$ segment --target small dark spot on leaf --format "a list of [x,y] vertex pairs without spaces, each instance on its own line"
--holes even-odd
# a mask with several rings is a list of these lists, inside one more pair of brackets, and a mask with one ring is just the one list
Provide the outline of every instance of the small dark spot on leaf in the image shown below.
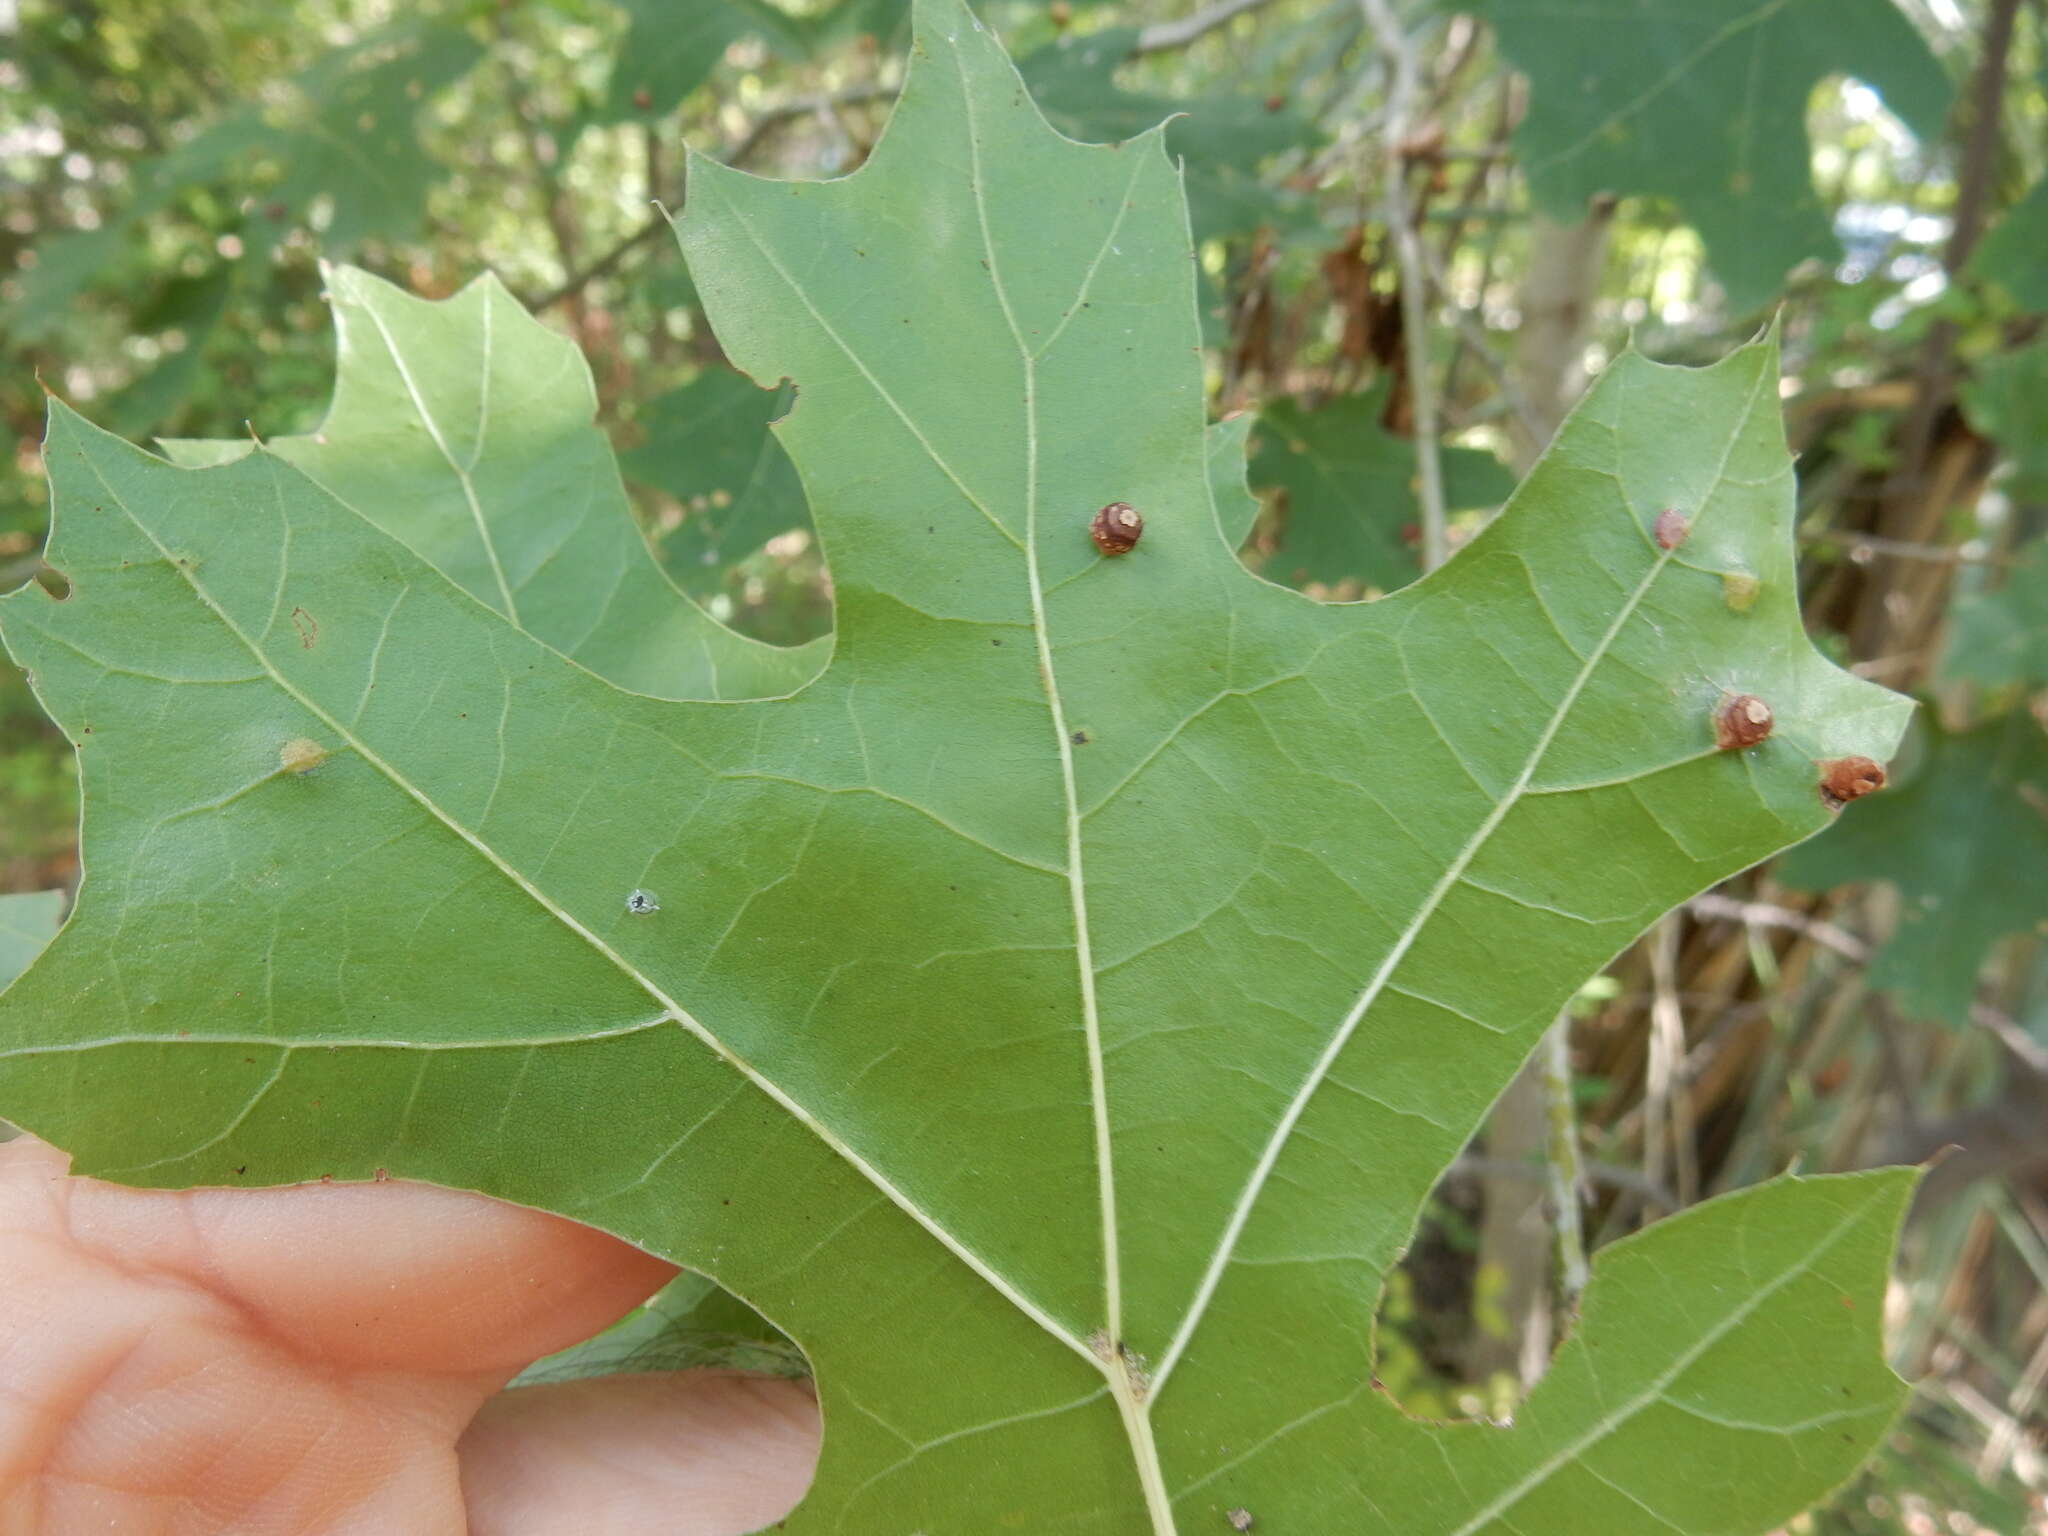
[[239,1165],[232,1170],[235,1175],[240,1176],[245,1175],[247,1170],[247,1165]]
[[1077,730],[1072,733],[1071,741],[1075,745],[1080,746],[1088,744],[1091,739],[1085,730]]

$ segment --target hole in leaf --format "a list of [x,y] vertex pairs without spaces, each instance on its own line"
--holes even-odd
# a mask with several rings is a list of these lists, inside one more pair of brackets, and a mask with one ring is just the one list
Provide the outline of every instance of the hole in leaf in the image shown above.
[[72,594],[72,584],[65,574],[46,564],[40,564],[34,571],[32,578],[54,601],[66,601]]
[[534,1452],[559,1449],[561,1433],[586,1434],[593,1448],[605,1458],[644,1447],[653,1467],[668,1465],[682,1444],[714,1471],[722,1461],[745,1471],[720,1481],[720,1509],[733,1528],[766,1529],[789,1514],[807,1493],[815,1472],[821,1430],[807,1360],[792,1341],[750,1307],[703,1276],[685,1270],[642,1306],[592,1338],[534,1363],[486,1406],[462,1442],[465,1471],[488,1469],[474,1480],[511,1508],[529,1490],[535,1508],[546,1507],[549,1459]]
[[[1374,1374],[1382,1387],[1411,1415],[1428,1420],[1508,1420],[1542,1376],[1573,1323],[1556,1296],[1549,1172],[1539,1153],[1524,1158],[1507,1145],[1491,1147],[1483,1136],[1445,1171],[1432,1191],[1404,1258],[1389,1275],[1377,1319],[1378,1359]],[[1497,1118],[1487,1130],[1498,1141],[1504,1128]]]

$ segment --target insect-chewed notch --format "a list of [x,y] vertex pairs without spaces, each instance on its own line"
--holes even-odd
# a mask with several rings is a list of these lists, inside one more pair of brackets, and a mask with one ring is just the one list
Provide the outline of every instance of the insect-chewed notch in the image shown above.
[[1143,533],[1143,518],[1131,505],[1121,502],[1113,502],[1101,508],[1090,523],[1090,535],[1097,548],[1105,555],[1120,555],[1135,547]]

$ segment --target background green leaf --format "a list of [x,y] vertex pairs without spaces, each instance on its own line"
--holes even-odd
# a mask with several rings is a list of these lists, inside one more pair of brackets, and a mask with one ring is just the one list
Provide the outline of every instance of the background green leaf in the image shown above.
[[649,401],[640,419],[644,444],[621,455],[620,465],[627,477],[658,489],[683,507],[682,522],[660,538],[663,565],[688,592],[715,591],[726,566],[788,530],[810,527],[809,513],[796,472],[768,426],[792,407],[793,389],[763,390],[730,370],[708,369],[692,382]]
[[1700,232],[1710,265],[1736,310],[1754,309],[1776,292],[1787,270],[1806,258],[1833,259],[1840,251],[1812,177],[1806,119],[1809,93],[1821,79],[1843,72],[1865,82],[1923,142],[1938,136],[1953,93],[1946,73],[1893,0],[1649,0],[1621,15],[1599,8],[1567,11],[1489,0],[1479,7],[1512,64],[1530,78],[1530,103],[1516,136],[1534,198],[1556,218],[1573,222],[1598,193],[1668,197]]
[[[1419,502],[1415,491],[1416,453],[1412,442],[1387,432],[1381,424],[1389,387],[1384,380],[1365,393],[1340,397],[1310,411],[1286,396],[1267,404],[1260,414],[1249,483],[1285,493],[1277,548],[1261,565],[1267,576],[1292,584],[1356,581],[1385,593],[1405,585],[1419,574]],[[1490,453],[1449,445],[1439,449],[1447,511],[1499,506],[1514,489],[1514,478]]]
[[1961,398],[1973,424],[1998,443],[2012,465],[2012,493],[2034,503],[2048,500],[2048,336],[2023,347],[1986,358],[1961,391]]
[[1923,757],[1910,780],[1845,811],[1840,826],[1790,855],[1780,871],[1785,882],[1810,889],[1851,881],[1884,881],[1897,890],[1897,915],[1892,934],[1873,959],[1870,980],[1893,990],[1908,1007],[1964,1025],[1969,1022],[1980,970],[1996,942],[2048,920],[2048,886],[2040,877],[2048,862],[2048,744],[2039,725],[2023,707],[1954,736],[1930,727]]

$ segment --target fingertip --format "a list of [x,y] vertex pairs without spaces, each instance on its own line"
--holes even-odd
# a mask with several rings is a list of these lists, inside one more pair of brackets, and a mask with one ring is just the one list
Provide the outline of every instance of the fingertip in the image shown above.
[[388,1368],[435,1374],[510,1374],[532,1360],[595,1333],[650,1295],[675,1273],[675,1267],[615,1237],[553,1214],[511,1205],[476,1193],[402,1181],[246,1190],[139,1191],[80,1178],[69,1187],[70,1224],[76,1240],[118,1264],[155,1268],[205,1284],[294,1351],[347,1369]]

